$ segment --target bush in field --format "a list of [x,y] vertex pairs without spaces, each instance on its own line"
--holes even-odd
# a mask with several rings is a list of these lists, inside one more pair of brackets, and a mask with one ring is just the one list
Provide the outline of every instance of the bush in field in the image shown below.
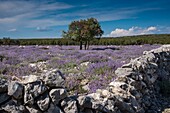
[[89,48],[89,44],[91,40],[92,40],[96,37],[98,37],[102,36],[103,32],[104,33],[101,28],[101,26],[100,26],[98,21],[96,21],[98,20],[94,18],[90,18],[86,20],[83,20],[75,21],[71,22],[71,24],[69,26],[69,30],[67,32],[63,31],[63,37],[72,39],[78,42],[79,42],[80,46],[80,50],[82,50],[82,46],[84,42],[85,48],[85,50]]

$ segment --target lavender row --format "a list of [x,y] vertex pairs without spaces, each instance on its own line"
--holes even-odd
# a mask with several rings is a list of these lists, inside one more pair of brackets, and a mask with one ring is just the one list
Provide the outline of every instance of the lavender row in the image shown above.
[[[10,79],[13,77],[22,78],[22,76],[33,74],[41,73],[42,71],[47,70],[53,68],[58,68],[63,71],[66,77],[66,85],[70,91],[70,93],[86,93],[95,92],[96,89],[103,88],[115,78],[114,70],[133,59],[142,55],[143,51],[154,49],[160,47],[160,45],[139,45],[141,46],[135,45],[131,46],[91,46],[89,50],[79,50],[79,46],[0,46],[0,72],[1,76]],[[39,66],[36,64],[43,62],[41,66]]]

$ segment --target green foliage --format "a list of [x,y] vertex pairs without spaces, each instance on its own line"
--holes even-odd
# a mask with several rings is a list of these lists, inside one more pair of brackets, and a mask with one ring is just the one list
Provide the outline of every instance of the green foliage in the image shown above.
[[10,37],[3,37],[3,39],[0,39],[0,45],[20,45],[20,44],[19,40],[15,39],[14,41],[14,39],[10,39]]
[[80,49],[82,49],[82,46],[84,42],[85,48],[86,49],[88,49],[91,39],[92,41],[95,37],[99,37],[102,36],[103,32],[104,33],[101,29],[101,25],[100,27],[98,20],[97,22],[97,19],[93,18],[88,18],[90,19],[84,20],[75,21],[71,22],[71,25],[70,23],[69,28],[67,32],[63,31],[63,37],[66,38],[71,39],[77,42],[79,42],[80,46]]
[[94,69],[94,74],[100,75],[101,73],[101,75],[106,73],[106,69],[107,71],[111,71],[112,73],[113,69],[112,68],[108,66],[103,66],[105,67],[102,67]]
[[[133,36],[119,37],[115,38],[111,37],[95,38],[92,40],[90,40],[90,44],[93,45],[134,45],[151,44],[170,44],[170,34],[158,34],[156,35],[147,35]],[[10,43],[7,44],[3,43],[4,39],[0,39],[0,45],[60,45],[58,46],[67,45],[79,45],[79,42],[77,41],[75,41],[69,38],[58,38],[54,39],[10,39]]]
[[74,62],[70,62],[66,64],[65,63],[64,68],[68,69],[72,69],[78,65]]

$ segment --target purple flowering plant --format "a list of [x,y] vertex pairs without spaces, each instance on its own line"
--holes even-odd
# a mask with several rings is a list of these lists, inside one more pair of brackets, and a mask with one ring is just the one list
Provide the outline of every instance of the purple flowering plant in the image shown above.
[[[92,46],[87,50],[79,50],[79,46],[21,46],[0,46],[0,75],[6,76],[10,79],[13,76],[20,78],[27,75],[34,74],[38,74],[45,70],[57,68],[61,70],[65,74],[66,80],[66,86],[71,93],[86,93],[95,92],[97,89],[106,87],[106,85],[115,79],[114,71],[119,67],[133,59],[142,55],[143,51],[154,49],[160,47],[160,45],[131,45],[127,46]],[[82,89],[83,85],[88,85],[89,90]],[[84,79],[89,81],[85,84],[81,84]]]

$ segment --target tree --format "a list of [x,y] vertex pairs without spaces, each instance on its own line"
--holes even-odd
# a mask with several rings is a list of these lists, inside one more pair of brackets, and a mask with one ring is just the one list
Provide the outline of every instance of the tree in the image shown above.
[[4,44],[3,43],[2,39],[0,39],[0,45]]
[[69,38],[75,41],[79,42],[80,46],[80,50],[82,50],[82,46],[84,42],[84,44],[85,50],[89,48],[90,42],[91,41],[95,38],[97,37],[101,37],[104,32],[103,31],[101,28],[101,26],[100,26],[98,21],[96,21],[98,20],[94,18],[90,18],[86,20],[83,20],[75,21],[71,22],[71,25],[70,23],[69,28],[67,32],[63,31],[63,37],[65,38]]
[[96,20],[98,19],[93,18],[87,19],[86,24],[85,30],[86,29],[85,31],[87,32],[86,35],[87,35],[86,38],[87,36],[85,44],[85,48],[86,50],[86,46],[87,44],[87,49],[89,49],[89,45],[90,41],[91,41],[95,38],[97,38],[101,37],[104,32],[102,31],[101,26],[100,26],[98,21]]
[[75,41],[78,41],[80,44],[80,51],[82,49],[83,39],[82,40],[83,37],[81,35],[81,31],[83,28],[83,23],[79,21],[75,21],[71,22],[71,24],[69,26],[69,30],[67,32],[63,31],[63,37],[66,38],[70,38]]
[[12,39],[11,41],[10,37],[3,37],[2,41],[3,43],[3,45],[11,45]]

